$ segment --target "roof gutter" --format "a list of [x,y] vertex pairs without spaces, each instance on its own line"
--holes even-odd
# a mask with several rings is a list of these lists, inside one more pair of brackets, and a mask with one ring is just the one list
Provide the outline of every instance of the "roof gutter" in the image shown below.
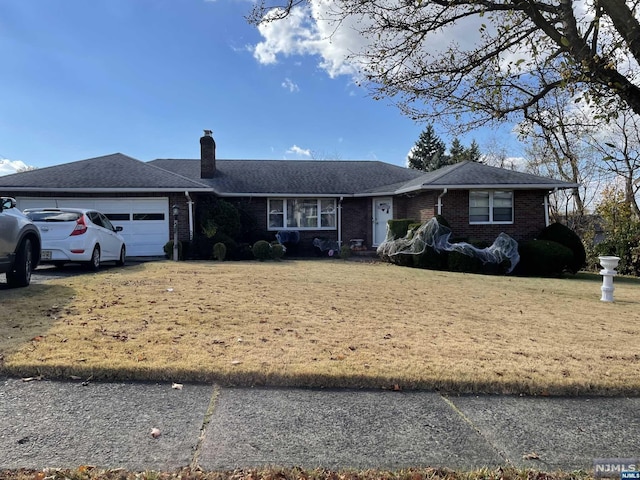
[[541,189],[552,190],[578,188],[581,185],[566,183],[561,185],[555,184],[471,184],[449,185],[422,185],[396,190],[393,194],[409,193],[419,191],[427,191],[447,189],[456,190],[470,190],[493,189],[504,190],[502,189],[515,190],[524,190]]
[[[181,192],[181,193],[185,191],[184,187],[180,188],[49,188],[27,187],[20,187],[0,186],[3,191],[12,192],[53,192],[76,193],[154,193],[156,194]],[[198,188],[190,190],[196,192],[211,193],[213,190],[206,188]]]

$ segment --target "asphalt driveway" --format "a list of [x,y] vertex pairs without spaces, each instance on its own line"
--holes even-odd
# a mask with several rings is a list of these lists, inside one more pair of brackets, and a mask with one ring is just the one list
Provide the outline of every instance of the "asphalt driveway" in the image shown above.
[[[83,265],[79,264],[70,263],[61,268],[58,268],[52,265],[41,265],[33,272],[31,282],[33,284],[41,284],[51,280],[95,273]],[[124,267],[116,267],[113,261],[100,265],[100,271],[106,271],[123,268],[127,268],[145,262],[163,260],[163,257],[127,257]],[[5,276],[6,275],[0,274],[0,290],[8,289]]]

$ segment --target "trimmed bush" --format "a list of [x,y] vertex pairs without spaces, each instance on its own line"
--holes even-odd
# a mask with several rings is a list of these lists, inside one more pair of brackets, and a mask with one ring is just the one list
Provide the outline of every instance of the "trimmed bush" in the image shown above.
[[404,238],[407,234],[409,229],[409,225],[415,224],[415,220],[411,219],[393,219],[388,221],[388,225],[389,231],[393,239],[397,239]]
[[439,224],[448,228],[451,229],[451,227],[449,223],[445,218],[444,216],[440,215],[436,215],[435,217],[437,221]]
[[[166,259],[173,259],[173,250],[174,242],[170,241],[165,244],[163,248],[165,255]],[[182,250],[182,242],[178,241],[178,259],[181,260],[183,259]]]
[[518,275],[529,276],[554,277],[559,276],[564,272],[569,269],[569,265],[574,261],[574,254],[569,248],[557,242],[546,240],[534,240],[519,244],[520,261],[513,272]]
[[251,245],[248,243],[240,243],[237,247],[232,253],[231,260],[251,260],[255,258],[252,251]]
[[260,261],[264,261],[272,258],[272,248],[270,243],[265,240],[259,240],[254,244],[252,248],[252,252],[255,258]]
[[573,258],[567,267],[570,272],[575,274],[586,265],[586,254],[583,242],[575,232],[565,225],[558,223],[553,223],[544,229],[539,236],[539,240],[547,240],[559,243],[570,249],[573,254]]
[[449,252],[446,251],[438,252],[434,249],[432,247],[426,246],[424,252],[412,256],[413,267],[435,270],[447,270]]
[[213,258],[216,260],[220,261],[224,261],[226,257],[227,249],[226,245],[221,242],[219,242],[213,245]]
[[278,243],[276,242],[271,244],[271,257],[276,260],[281,260],[284,255],[285,251],[285,247]]
[[447,263],[447,270],[454,272],[479,273],[483,271],[483,264],[481,260],[475,257],[472,257],[456,251],[449,252]]
[[351,249],[349,245],[342,245],[340,249],[340,251],[339,255],[341,259],[348,259],[351,255],[352,253]]

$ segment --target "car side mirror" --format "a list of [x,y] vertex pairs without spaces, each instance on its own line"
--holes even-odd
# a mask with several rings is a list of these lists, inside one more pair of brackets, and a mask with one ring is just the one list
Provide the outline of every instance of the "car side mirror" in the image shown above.
[[0,205],[0,211],[7,209],[10,209],[16,207],[16,200],[12,198],[2,198],[2,201]]
[[123,231],[123,227],[121,226],[116,226],[115,229],[116,232],[120,232]]

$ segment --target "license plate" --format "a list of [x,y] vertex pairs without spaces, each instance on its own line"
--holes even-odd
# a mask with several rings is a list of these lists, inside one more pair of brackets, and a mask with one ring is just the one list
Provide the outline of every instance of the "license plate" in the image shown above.
[[41,260],[50,260],[52,256],[52,251],[48,250],[42,250],[41,253]]

